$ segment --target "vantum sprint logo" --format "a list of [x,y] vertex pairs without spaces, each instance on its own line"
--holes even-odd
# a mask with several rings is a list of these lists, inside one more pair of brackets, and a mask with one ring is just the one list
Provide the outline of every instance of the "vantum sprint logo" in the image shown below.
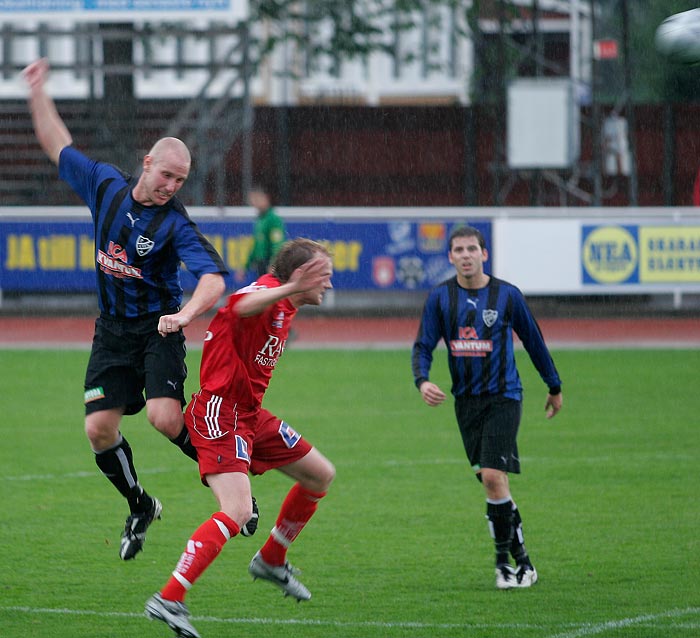
[[102,271],[113,276],[122,278],[129,277],[142,279],[141,269],[135,267],[128,264],[128,256],[125,249],[111,241],[110,241],[107,254],[101,250],[98,250],[96,261]]

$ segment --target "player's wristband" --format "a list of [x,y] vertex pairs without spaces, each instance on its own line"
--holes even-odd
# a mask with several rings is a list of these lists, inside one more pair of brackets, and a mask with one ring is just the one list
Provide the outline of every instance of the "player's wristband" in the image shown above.
[[561,393],[561,386],[554,386],[549,388],[549,394],[553,396]]

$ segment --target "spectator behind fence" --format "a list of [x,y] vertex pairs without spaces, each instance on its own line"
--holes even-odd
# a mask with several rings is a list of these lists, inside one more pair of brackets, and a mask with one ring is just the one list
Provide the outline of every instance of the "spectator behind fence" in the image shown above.
[[248,194],[248,201],[256,210],[257,215],[253,229],[253,244],[245,266],[236,272],[236,280],[240,283],[244,282],[248,273],[252,273],[253,279],[266,274],[274,257],[280,249],[286,238],[286,229],[283,221],[273,208],[269,191],[262,186],[258,185],[252,187]]

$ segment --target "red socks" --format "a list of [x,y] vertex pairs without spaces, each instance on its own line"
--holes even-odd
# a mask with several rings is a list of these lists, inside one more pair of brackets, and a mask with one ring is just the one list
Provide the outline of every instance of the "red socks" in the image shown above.
[[289,492],[283,503],[275,525],[267,541],[260,551],[263,559],[266,563],[273,565],[283,565],[286,561],[287,549],[299,534],[315,512],[317,508],[319,500],[325,496],[326,492],[318,493],[304,489],[300,484],[296,483]]
[[[222,512],[216,512],[193,533],[171,577],[161,591],[161,596],[167,600],[182,602],[187,592],[218,555],[227,541],[239,533],[239,527],[232,519]],[[291,489],[283,503],[275,525],[267,541],[260,551],[264,561],[272,565],[283,565],[286,560],[287,549],[298,535],[316,511],[319,500],[325,496],[326,492],[318,493],[307,490],[297,483]]]
[[171,577],[160,593],[164,599],[182,602],[186,593],[197,579],[215,559],[227,541],[239,533],[239,527],[232,519],[222,512],[217,512],[200,526],[192,535]]

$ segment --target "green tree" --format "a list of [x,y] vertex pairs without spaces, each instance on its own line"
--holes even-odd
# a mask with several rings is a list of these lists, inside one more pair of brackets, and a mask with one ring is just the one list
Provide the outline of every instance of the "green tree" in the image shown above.
[[431,9],[446,7],[453,11],[463,10],[464,2],[457,0],[251,0],[251,20],[255,22],[265,22],[268,28],[265,37],[256,43],[253,60],[260,60],[282,41],[294,41],[306,55],[307,70],[312,69],[323,58],[334,60],[336,65],[341,61],[367,57],[372,52],[381,51],[398,56],[404,61],[411,59],[416,52],[398,52],[395,45],[397,35],[416,27],[419,17],[428,16],[433,26],[439,26],[439,18]]
[[[478,20],[484,10],[505,20],[521,16],[524,4],[500,0],[251,0],[251,21],[266,23],[266,36],[254,45],[251,59],[258,62],[282,41],[294,41],[305,53],[305,72],[316,69],[321,60],[333,60],[331,71],[337,70],[342,60],[365,59],[371,52],[382,51],[404,62],[415,56],[415,52],[397,51],[396,34],[418,27],[418,19],[430,14],[433,26],[439,26],[440,16],[430,9],[446,7],[455,15],[462,15],[470,33],[462,32],[460,37],[473,37],[476,63],[471,85],[472,94],[487,102],[498,101],[503,83],[516,74],[521,53],[509,46],[487,46],[479,31]],[[596,13],[596,38],[614,38],[620,45],[620,57],[616,60],[600,61],[597,82],[600,101],[614,103],[621,98],[624,68],[621,2],[628,2],[629,16],[628,29],[632,98],[635,103],[696,101],[700,95],[700,66],[687,66],[670,63],[654,46],[655,29],[670,14],[697,8],[697,2],[690,0],[599,0],[593,3]]]

